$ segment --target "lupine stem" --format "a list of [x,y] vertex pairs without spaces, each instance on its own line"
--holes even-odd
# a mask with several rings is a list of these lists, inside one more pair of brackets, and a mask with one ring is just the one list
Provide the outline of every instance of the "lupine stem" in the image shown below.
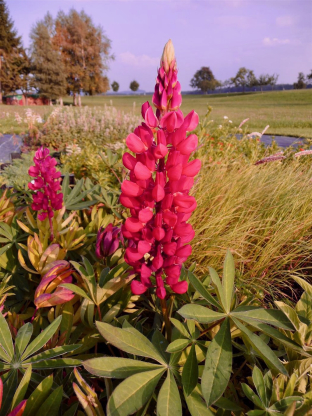
[[162,311],[163,316],[165,324],[166,333],[168,342],[170,343],[171,341],[171,323],[168,316],[168,311],[166,301],[165,299],[160,299],[160,300]]

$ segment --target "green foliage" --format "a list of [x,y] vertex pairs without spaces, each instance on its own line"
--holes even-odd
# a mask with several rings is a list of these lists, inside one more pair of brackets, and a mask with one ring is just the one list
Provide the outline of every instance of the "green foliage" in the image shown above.
[[130,84],[129,88],[134,92],[136,92],[137,91],[139,87],[139,83],[137,81],[133,80]]
[[112,89],[114,92],[118,92],[119,88],[119,86],[118,82],[114,81],[111,85]]
[[221,86],[221,84],[214,76],[210,68],[208,67],[202,67],[201,69],[196,72],[194,76],[191,80],[189,85],[193,88],[199,89],[203,92],[207,93],[207,91],[212,91],[216,89],[217,87]]

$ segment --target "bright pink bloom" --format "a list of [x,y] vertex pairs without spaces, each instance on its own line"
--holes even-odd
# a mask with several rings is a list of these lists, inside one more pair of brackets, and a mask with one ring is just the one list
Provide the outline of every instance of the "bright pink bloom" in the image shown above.
[[125,255],[125,260],[139,276],[139,280],[132,280],[131,291],[137,295],[143,294],[151,287],[156,287],[156,295],[163,300],[166,295],[166,284],[175,293],[181,294],[187,292],[187,281],[180,281],[182,264],[191,255],[192,249],[189,243],[193,238],[195,233],[191,225],[187,222],[196,207],[196,199],[189,194],[194,182],[194,178],[200,170],[200,163],[199,159],[189,160],[191,155],[198,146],[198,137],[194,134],[189,134],[198,124],[198,115],[193,111],[185,117],[179,107],[182,101],[180,84],[177,79],[177,71],[172,44],[170,40],[164,50],[157,78],[153,102],[157,109],[156,116],[148,101],[142,105],[142,116],[145,122],[126,138],[127,147],[135,154],[125,153],[123,157],[123,164],[129,171],[129,178],[122,183],[120,201],[125,207],[130,209],[131,216],[127,219],[122,229],[123,236],[129,240]]
[[36,151],[33,161],[34,161],[35,165],[30,167],[28,172],[30,176],[36,178],[28,184],[28,188],[36,192],[33,195],[33,202],[31,206],[34,211],[41,211],[38,215],[39,220],[43,221],[45,218],[49,218],[51,229],[51,236],[53,240],[53,234],[52,219],[54,215],[53,211],[61,209],[63,205],[63,195],[61,191],[61,178],[60,180],[61,173],[55,169],[57,161],[49,155],[49,149],[42,147]]

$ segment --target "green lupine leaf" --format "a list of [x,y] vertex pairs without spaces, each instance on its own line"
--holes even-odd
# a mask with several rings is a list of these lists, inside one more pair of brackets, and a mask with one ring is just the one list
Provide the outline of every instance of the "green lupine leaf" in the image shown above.
[[269,413],[263,410],[252,410],[246,413],[248,414],[246,415],[251,416],[268,416],[269,414]]
[[30,396],[27,400],[27,402],[26,407],[24,411],[23,416],[31,416],[35,415],[38,410],[44,402],[48,397],[53,383],[53,377],[51,374],[50,376],[46,377],[37,387]]
[[305,280],[296,276],[291,276],[303,289],[311,298],[312,296],[312,285],[310,284]]
[[25,350],[31,338],[33,331],[33,327],[31,323],[27,323],[20,328],[17,334],[15,341],[15,346],[16,356],[21,357]]
[[300,325],[300,321],[295,309],[292,307],[288,305],[283,302],[278,301],[274,301],[275,305],[283,312],[290,321],[296,330],[299,331]]
[[310,357],[309,353],[304,351],[301,346],[278,330],[266,324],[257,322],[254,320],[249,320],[248,318],[244,318],[244,322],[248,324],[258,330],[269,336],[286,347],[292,349],[297,352],[308,357]]
[[157,401],[157,416],[169,416],[173,415],[182,416],[182,406],[179,391],[173,375],[168,369],[167,377],[160,390]]
[[215,414],[210,411],[207,407],[203,399],[196,389],[188,396],[185,395],[185,399],[191,416],[214,416]]
[[79,407],[79,403],[77,403],[79,402],[75,403],[65,412],[63,416],[75,416],[78,408]]
[[259,368],[255,366],[252,373],[252,379],[258,395],[264,406],[264,407],[268,407],[271,397],[272,396],[268,397],[266,393],[266,390],[264,380],[262,373]]
[[14,395],[11,406],[11,411],[23,400],[27,391],[28,387],[31,377],[32,372],[32,368],[30,365],[25,372],[23,377]]
[[6,360],[8,362],[10,362],[13,358],[14,354],[14,350],[13,345],[11,333],[8,325],[4,317],[0,311],[0,343],[1,347],[7,355]]
[[139,410],[149,399],[152,395],[165,369],[160,369],[136,374],[129,377],[117,386],[110,397],[107,406],[107,416],[127,416]]
[[254,350],[259,354],[269,367],[273,367],[275,369],[279,372],[285,375],[289,375],[288,374],[285,368],[268,345],[258,336],[253,333],[249,330],[241,323],[237,319],[233,319],[235,324],[247,338]]
[[201,323],[210,323],[218,321],[226,317],[226,314],[216,312],[203,306],[195,304],[186,304],[177,312],[182,316],[187,319],[193,319]]
[[69,301],[63,306],[62,313],[62,321],[60,327],[60,332],[62,335],[65,331],[66,332],[65,343],[68,343],[69,339],[70,339],[71,331],[73,324],[74,310],[72,305]]
[[182,382],[184,391],[186,396],[189,396],[195,388],[197,384],[198,378],[198,366],[195,349],[195,344],[193,344],[189,353],[185,364],[183,368],[182,375]]
[[50,359],[44,360],[37,362],[33,362],[32,365],[33,369],[55,369],[60,368],[73,367],[80,366],[81,364],[81,360],[77,359],[67,358],[60,358],[58,359]]
[[224,296],[224,303],[225,301],[224,307],[226,312],[229,313],[231,309],[231,305],[234,293],[235,266],[233,257],[230,251],[228,250],[224,261],[223,274],[222,284]]
[[140,372],[155,370],[160,368],[159,364],[154,364],[138,360],[124,358],[114,357],[97,357],[99,358],[94,358],[84,361],[82,364],[87,371],[92,374],[101,377],[123,379],[133,375]]
[[201,384],[203,397],[206,401],[208,407],[211,405],[221,397],[227,386],[230,379],[232,368],[232,348],[230,328],[230,323],[227,317],[222,324],[218,332],[213,339],[208,348]]
[[96,325],[101,335],[109,342],[116,347],[130,354],[141,356],[153,359],[163,364],[167,364],[162,356],[148,339],[133,327],[120,329],[109,324],[102,322],[96,322]]
[[294,392],[295,387],[298,377],[296,373],[293,373],[289,379],[289,380],[285,389],[283,397],[285,398],[288,397],[292,396]]
[[80,343],[75,345],[66,345],[58,347],[56,347],[52,349],[44,351],[43,352],[36,355],[23,362],[23,364],[28,363],[33,363],[45,360],[48,360],[58,356],[72,352],[81,347]]
[[292,324],[282,311],[270,309],[258,308],[254,308],[241,312],[237,312],[234,310],[230,315],[243,321],[246,317],[249,320],[254,320],[260,322],[266,323],[277,327],[282,329],[291,330],[295,330]]
[[214,404],[214,405],[220,408],[225,410],[229,410],[234,412],[238,411],[242,411],[242,408],[238,405],[232,401],[224,397],[220,397]]
[[170,320],[172,323],[185,338],[190,338],[190,334],[189,333],[185,327],[183,323],[178,320],[174,318],[170,318]]
[[76,294],[88,300],[89,302],[94,303],[93,301],[84,290],[77,286],[78,285],[67,283],[65,283],[59,286],[62,287],[66,288],[70,290]]
[[287,407],[295,401],[297,402],[297,407],[298,407],[302,404],[304,399],[302,397],[298,396],[294,396],[290,397],[284,398],[273,404],[270,408],[270,410],[275,411],[283,412],[284,411],[288,408]]
[[241,383],[242,388],[244,393],[249,400],[253,402],[255,406],[259,407],[260,409],[264,409],[264,405],[256,394],[247,384],[243,383]]
[[212,305],[216,307],[219,311],[222,309],[220,305],[204,286],[200,280],[192,273],[189,270],[188,273],[189,280],[192,285],[199,294]]
[[[17,382],[18,374],[17,370],[11,370],[6,376],[6,380],[3,380],[3,394],[2,404],[0,412],[0,416],[6,416],[9,410],[15,393],[17,388]],[[3,375],[2,378],[3,379]]]
[[26,349],[22,356],[22,360],[26,359],[27,358],[38,351],[39,350],[50,340],[55,333],[60,324],[62,317],[63,316],[59,316],[30,343]]
[[187,347],[191,342],[191,340],[189,339],[185,339],[181,338],[174,341],[169,344],[166,350],[169,353],[174,353],[180,351],[181,351]]
[[222,284],[218,274],[213,268],[209,267],[209,272],[212,282],[215,286],[217,290],[217,293],[219,301],[221,304],[223,309],[225,310],[225,305],[226,303],[225,296]]
[[272,376],[271,371],[267,371],[265,375],[264,376],[265,394],[268,399],[269,397],[269,402],[271,402],[272,395],[273,389],[273,380]]
[[49,416],[56,416],[60,415],[59,410],[62,400],[63,394],[63,386],[59,386],[58,388],[54,390],[44,402],[39,409],[36,414],[36,416],[48,415]]
[[167,363],[168,363],[170,359],[170,355],[166,350],[169,344],[167,340],[162,334],[159,330],[156,329],[152,337],[152,343],[157,349],[161,354]]

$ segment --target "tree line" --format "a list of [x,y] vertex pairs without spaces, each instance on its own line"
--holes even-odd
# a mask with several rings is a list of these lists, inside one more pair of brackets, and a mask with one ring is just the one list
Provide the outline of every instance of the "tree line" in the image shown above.
[[18,90],[25,92],[34,89],[42,95],[52,99],[58,99],[65,95],[72,95],[75,105],[80,104],[80,93],[91,95],[106,92],[109,88],[109,81],[105,74],[109,61],[114,57],[110,54],[111,44],[102,27],[94,25],[90,17],[82,11],[70,10],[67,15],[61,10],[55,19],[48,13],[44,18],[33,26],[30,34],[31,44],[27,54],[23,46],[20,37],[15,29],[4,0],[0,0],[0,102],[2,102],[2,93],[6,94]]
[[[193,88],[200,90],[205,93],[209,91],[213,91],[219,88],[234,87],[241,87],[244,93],[246,88],[260,87],[261,91],[263,91],[263,87],[267,86],[271,86],[273,89],[277,82],[279,75],[277,74],[262,74],[257,78],[253,71],[244,67],[239,68],[235,76],[223,82],[216,79],[210,67],[203,67],[196,72],[191,80],[190,85]],[[298,81],[292,85],[296,89],[306,88],[309,83],[312,83],[312,69],[311,73],[306,76],[301,72],[298,76]]]

